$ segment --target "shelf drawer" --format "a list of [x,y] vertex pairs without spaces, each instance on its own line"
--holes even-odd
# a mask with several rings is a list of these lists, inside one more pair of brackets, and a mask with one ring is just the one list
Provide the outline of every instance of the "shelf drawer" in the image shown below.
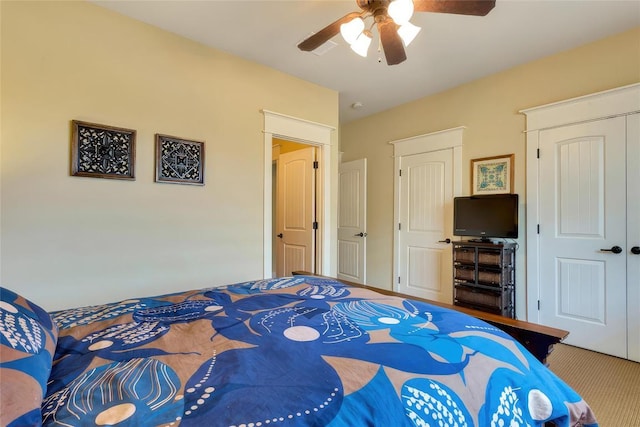
[[501,308],[501,295],[490,292],[481,292],[464,287],[455,287],[455,299],[458,301],[490,307]]
[[453,252],[454,262],[466,263],[473,264],[475,263],[475,250],[471,248],[455,248]]
[[481,283],[489,284],[498,286],[502,283],[503,275],[501,271],[479,270],[478,273],[478,282]]
[[501,266],[501,252],[497,251],[478,251],[478,264]]
[[454,278],[457,280],[461,280],[466,281],[475,282],[475,271],[474,269],[466,268],[462,268],[458,266],[454,266]]

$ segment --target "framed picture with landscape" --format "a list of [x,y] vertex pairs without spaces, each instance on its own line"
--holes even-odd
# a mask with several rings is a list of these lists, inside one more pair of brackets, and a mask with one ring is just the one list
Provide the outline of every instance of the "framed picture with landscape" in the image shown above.
[[513,164],[514,160],[514,154],[471,159],[471,195],[495,194],[513,193],[514,168]]

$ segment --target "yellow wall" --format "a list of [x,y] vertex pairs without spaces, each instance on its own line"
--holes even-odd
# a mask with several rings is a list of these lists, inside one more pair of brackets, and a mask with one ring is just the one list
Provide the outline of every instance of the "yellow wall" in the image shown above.
[[393,147],[387,142],[395,140],[465,125],[463,153],[463,193],[469,193],[469,159],[515,152],[515,192],[521,195],[520,235],[517,265],[517,305],[519,317],[523,317],[525,305],[524,219],[525,185],[525,117],[517,112],[522,109],[639,82],[640,78],[640,27],[630,31],[505,71],[455,88],[342,126],[341,131],[341,149],[343,162],[366,157],[368,162],[367,247],[367,283],[390,290],[392,283],[393,226]]
[[[104,302],[122,298],[208,286],[262,277],[263,261],[263,109],[338,127],[338,93],[232,56],[125,17],[86,2],[1,2],[1,242],[1,284],[24,294],[50,309]],[[136,181],[70,177],[70,121],[74,119],[137,130]],[[154,183],[154,133],[162,133],[206,142],[205,187]]]

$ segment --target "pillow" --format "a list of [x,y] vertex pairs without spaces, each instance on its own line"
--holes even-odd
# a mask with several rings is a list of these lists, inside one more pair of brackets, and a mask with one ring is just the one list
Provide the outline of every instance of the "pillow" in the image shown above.
[[8,289],[0,287],[0,379],[0,426],[39,426],[43,423],[40,407],[45,394],[58,335],[58,328],[48,313],[39,306]]

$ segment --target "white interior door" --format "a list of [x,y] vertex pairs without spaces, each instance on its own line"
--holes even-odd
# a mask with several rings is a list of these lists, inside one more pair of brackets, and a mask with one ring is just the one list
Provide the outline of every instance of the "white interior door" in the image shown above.
[[364,284],[366,279],[366,158],[352,161],[341,163],[339,174],[338,236],[338,278]]
[[539,267],[540,273],[539,318],[542,323],[570,331],[567,343],[621,357],[627,357],[626,244],[626,182],[625,167],[626,133],[625,116],[540,131],[539,142],[540,155],[539,164]]
[[315,217],[315,146],[302,149],[279,155],[277,178],[278,182],[277,193],[277,224],[276,273],[278,277],[289,276],[293,271],[300,270],[315,273],[315,231],[314,227]]
[[400,158],[398,248],[398,287],[399,292],[447,303],[452,303],[452,264],[451,245],[441,242],[452,234],[453,174],[453,150],[449,149],[404,156]]
[[640,363],[640,317],[638,313],[640,309],[640,190],[638,186],[640,182],[640,114],[636,113],[627,117],[627,250],[627,296],[628,348],[628,358]]

